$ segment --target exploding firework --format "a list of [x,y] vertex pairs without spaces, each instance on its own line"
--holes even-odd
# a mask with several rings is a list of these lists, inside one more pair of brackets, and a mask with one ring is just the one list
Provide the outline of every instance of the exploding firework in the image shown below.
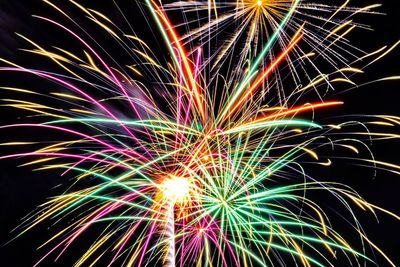
[[[50,17],[34,16],[39,20],[52,26],[79,45],[79,52],[56,46],[48,48],[25,36],[18,35],[32,46],[27,52],[44,57],[55,64],[51,71],[22,66],[4,59],[0,70],[43,78],[60,89],[54,91],[2,86],[2,90],[21,94],[21,99],[3,99],[5,106],[26,110],[37,115],[37,121],[1,126],[2,130],[20,128],[59,133],[56,139],[37,142],[8,142],[7,145],[32,145],[31,151],[4,155],[0,158],[39,157],[23,165],[36,165],[38,170],[60,169],[63,176],[75,174],[75,181],[65,193],[51,199],[21,225],[21,235],[45,220],[53,220],[59,229],[43,246],[47,251],[38,264],[51,254],[61,255],[73,244],[86,237],[93,227],[97,235],[76,262],[76,266],[105,262],[129,266],[153,266],[160,264],[167,266],[264,266],[275,265],[334,266],[339,259],[345,259],[348,265],[360,266],[374,262],[367,253],[369,246],[379,252],[391,265],[396,266],[365,234],[353,208],[385,213],[400,219],[397,215],[366,201],[347,185],[336,182],[325,182],[308,174],[308,166],[331,166],[331,160],[319,152],[329,148],[344,148],[356,153],[361,149],[369,150],[366,140],[394,138],[395,134],[370,130],[377,125],[381,127],[400,124],[400,118],[393,116],[364,116],[345,121],[313,120],[320,109],[337,108],[344,103],[339,100],[322,100],[321,88],[327,91],[337,83],[354,85],[350,77],[391,51],[396,45],[370,53],[363,53],[345,39],[352,29],[363,26],[350,20],[355,14],[370,11],[375,5],[362,8],[349,8],[347,3],[335,7],[295,0],[257,1],[192,1],[163,4],[152,0],[138,4],[146,19],[151,19],[158,28],[157,38],[168,54],[167,59],[159,57],[156,48],[134,31],[127,33],[104,14],[73,1],[69,5],[82,13],[128,56],[131,63],[123,64],[110,56],[110,51],[85,30],[67,10],[50,1],[45,1],[68,25]],[[352,246],[344,233],[335,230],[323,205],[312,195],[320,192],[333,199],[345,210],[346,221],[359,239],[361,248]],[[355,159],[363,164],[396,172],[400,166],[376,160],[372,157]],[[334,68],[326,75],[316,64],[316,54]],[[361,53],[348,63],[342,49],[349,47]],[[169,11],[183,14],[179,28],[168,18]],[[216,50],[225,29],[234,33]],[[307,101],[305,95],[310,92],[316,93],[319,101]],[[204,21],[189,13],[206,14]],[[181,27],[187,28],[187,33],[181,36]],[[283,89],[291,83],[293,90]]]

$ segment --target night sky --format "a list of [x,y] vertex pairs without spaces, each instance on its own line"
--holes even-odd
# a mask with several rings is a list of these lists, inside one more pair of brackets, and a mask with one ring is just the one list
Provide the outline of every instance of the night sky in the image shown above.
[[[44,253],[43,249],[39,252],[35,249],[52,234],[48,223],[44,223],[8,244],[18,232],[11,232],[19,223],[21,219],[50,197],[61,193],[70,181],[51,171],[32,171],[30,167],[17,167],[27,159],[7,159],[0,162],[0,266],[9,267],[17,267],[32,266]],[[40,1],[29,0],[18,0],[12,1],[0,0],[0,56],[23,65],[33,66],[43,63],[17,49],[28,46],[25,42],[15,36],[15,32],[22,33],[34,39],[74,47],[58,32],[47,28],[33,18],[32,14],[47,15],[50,9]],[[375,178],[373,170],[338,162],[338,166],[316,171],[328,179],[342,182],[351,186],[368,201],[400,215],[400,176],[379,169]],[[344,101],[345,105],[338,110],[328,112],[321,115],[332,116],[347,114],[383,114],[400,115],[400,81],[387,81],[364,86],[345,93],[338,94],[333,97]],[[387,15],[368,15],[358,20],[373,27],[376,31],[356,31],[350,36],[354,43],[366,51],[371,51],[386,45],[391,45],[400,40],[400,3],[396,0],[379,0],[384,5],[378,10]],[[379,224],[370,213],[360,213],[360,220],[368,237],[387,253],[395,263],[400,264],[400,240],[399,221],[378,212]],[[400,75],[400,46],[391,53],[391,54],[367,69],[360,83],[387,76]],[[371,147],[375,154],[375,159],[400,164],[400,138],[378,142],[374,142]],[[0,125],[24,121],[24,116],[30,114],[18,110],[0,106]],[[37,79],[24,81],[17,74],[0,74],[0,86],[11,86],[17,81],[24,85],[46,86],[46,82],[40,83]],[[42,132],[0,131],[1,142],[8,142],[17,139],[29,138],[33,139]],[[72,247],[70,251],[56,263],[52,263],[53,257],[42,266],[71,266],[79,252],[79,244]],[[98,2],[113,2],[106,0],[100,1],[83,1],[93,7],[102,10],[113,18],[113,9],[105,4],[98,4]],[[143,16],[133,1],[124,0],[122,6],[132,11],[127,14],[134,16]],[[151,41],[153,34],[147,27],[145,21],[139,21],[143,35]],[[2,154],[17,153],[16,148],[0,148]],[[375,260],[382,266],[388,266],[378,253]],[[8,94],[0,95],[0,99],[14,97]],[[361,1],[357,1],[362,5],[373,1]],[[400,128],[391,130],[400,134]],[[113,55],[118,56],[118,52],[113,50]]]

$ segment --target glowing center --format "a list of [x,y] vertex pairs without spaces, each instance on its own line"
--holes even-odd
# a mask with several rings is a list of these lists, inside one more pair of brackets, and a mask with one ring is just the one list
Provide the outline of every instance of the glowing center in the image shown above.
[[182,202],[188,195],[190,187],[190,185],[187,179],[177,177],[173,177],[173,178],[166,180],[162,185],[162,189],[165,197],[173,201],[174,202]]
[[263,2],[262,4],[262,1],[258,0],[260,1],[257,1],[257,5],[260,6],[262,6]]

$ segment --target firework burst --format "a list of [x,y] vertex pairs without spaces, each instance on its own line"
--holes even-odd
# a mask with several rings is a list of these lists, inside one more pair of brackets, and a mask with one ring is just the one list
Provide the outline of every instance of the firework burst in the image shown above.
[[[156,48],[144,40],[134,31],[126,33],[105,14],[71,0],[69,5],[82,13],[108,36],[132,62],[123,65],[110,56],[107,46],[101,46],[66,10],[51,1],[43,1],[70,26],[50,17],[35,16],[38,20],[55,28],[80,46],[79,52],[55,46],[49,48],[21,35],[32,47],[25,52],[41,56],[53,62],[58,71],[28,68],[2,58],[1,72],[15,72],[44,79],[61,89],[54,91],[2,86],[2,90],[21,94],[20,99],[2,99],[5,106],[26,110],[37,115],[39,121],[1,126],[2,130],[20,128],[59,133],[56,139],[37,142],[8,142],[7,145],[33,145],[29,151],[5,155],[0,158],[38,157],[24,164],[34,166],[39,170],[59,169],[64,176],[74,175],[75,181],[65,193],[51,199],[21,225],[21,235],[45,220],[52,220],[62,228],[42,245],[47,251],[37,264],[52,254],[60,256],[73,244],[84,238],[93,227],[98,234],[76,262],[76,267],[103,262],[126,266],[258,266],[281,265],[334,266],[339,258],[346,260],[348,265],[362,266],[374,262],[367,252],[369,247],[379,252],[391,265],[396,266],[365,234],[353,208],[357,207],[374,213],[378,211],[400,218],[389,211],[369,203],[348,186],[335,182],[325,182],[308,174],[307,168],[311,166],[331,166],[331,160],[319,152],[329,148],[344,148],[356,153],[361,149],[369,150],[366,140],[395,138],[396,134],[373,130],[373,125],[381,127],[399,125],[400,119],[394,116],[366,116],[344,121],[315,121],[314,116],[321,109],[337,109],[344,103],[339,100],[325,100],[321,97],[338,83],[354,85],[350,76],[363,72],[363,68],[387,54],[398,44],[367,54],[352,46],[345,37],[356,27],[364,27],[350,19],[357,13],[369,13],[376,5],[360,8],[348,7],[348,0],[344,5],[331,6],[294,0],[258,1],[196,1],[165,3],[149,0],[139,5],[145,17],[158,26],[157,38],[169,54],[165,61],[157,56]],[[333,198],[346,212],[347,222],[360,241],[361,249],[352,246],[344,234],[336,230],[330,221],[330,214],[313,195],[314,191]],[[400,166],[376,160],[372,157],[352,159],[369,166],[399,173]],[[171,12],[182,13],[182,22],[172,22],[167,15]],[[323,72],[313,57],[326,61],[328,72]],[[233,34],[220,44],[225,29],[233,30]],[[305,94],[316,93],[318,101],[306,101]],[[192,12],[206,15],[203,20],[193,16]],[[342,53],[349,47],[360,54]],[[292,90],[285,89],[287,84],[292,84]]]

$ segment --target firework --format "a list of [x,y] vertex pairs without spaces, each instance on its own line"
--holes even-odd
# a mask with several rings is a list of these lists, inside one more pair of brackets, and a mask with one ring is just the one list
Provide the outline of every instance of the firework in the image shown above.
[[[74,175],[75,181],[68,191],[51,199],[21,225],[21,235],[45,220],[53,220],[62,228],[42,245],[47,251],[37,264],[53,253],[60,257],[72,244],[84,238],[93,227],[98,234],[76,262],[76,266],[102,262],[130,266],[153,266],[159,264],[167,266],[231,266],[276,265],[333,266],[340,257],[346,259],[348,264],[360,266],[374,261],[366,252],[369,245],[380,253],[391,265],[396,266],[365,234],[353,208],[358,207],[373,213],[379,211],[400,219],[397,215],[366,201],[348,186],[311,177],[306,170],[306,166],[330,166],[331,160],[319,152],[326,148],[341,147],[357,153],[362,148],[368,147],[363,140],[396,138],[396,134],[370,130],[375,125],[382,127],[400,124],[400,118],[393,116],[366,116],[344,121],[314,121],[313,116],[320,109],[336,109],[345,103],[339,100],[323,100],[319,91],[321,87],[332,88],[335,83],[354,85],[350,77],[391,51],[396,45],[373,52],[355,56],[349,65],[340,49],[353,46],[344,38],[354,28],[363,25],[352,22],[351,17],[357,13],[370,11],[375,5],[362,8],[349,8],[347,3],[335,7],[298,1],[193,1],[162,4],[153,0],[146,0],[143,14],[158,26],[157,40],[162,40],[169,56],[166,62],[157,56],[156,49],[134,32],[126,33],[103,13],[70,0],[71,8],[78,10],[112,39],[133,62],[123,65],[108,54],[107,46],[103,47],[65,10],[51,1],[44,1],[61,17],[70,21],[72,28],[50,17],[34,16],[40,21],[58,29],[82,48],[79,52],[57,47],[48,48],[25,36],[19,35],[32,46],[27,52],[41,56],[53,62],[59,71],[28,68],[1,58],[7,65],[0,69],[45,79],[61,90],[52,91],[4,86],[0,89],[22,94],[20,99],[3,99],[4,105],[36,113],[39,121],[1,126],[2,130],[21,127],[56,132],[62,140],[41,140],[40,144],[19,141],[5,143],[9,145],[33,145],[28,152],[5,155],[0,158],[39,157],[23,165],[33,165],[38,170],[60,169],[63,176]],[[328,211],[311,195],[315,192],[321,192],[335,199],[345,210],[349,225],[361,242],[362,249],[350,245],[344,233],[336,231],[330,221]],[[400,166],[376,160],[372,157],[354,159],[371,166],[399,173]],[[179,28],[168,18],[168,13],[178,11],[184,14],[182,24],[189,32],[181,37]],[[234,34],[217,50],[209,45],[223,33],[225,27],[233,29]],[[317,54],[329,63],[328,72],[323,72],[311,58]],[[304,101],[302,97],[309,92],[317,92],[318,101]],[[206,21],[187,15],[191,12],[206,13]],[[309,10],[326,15],[327,19],[308,13]],[[294,84],[292,91],[282,90],[287,83]],[[370,60],[360,67],[360,59]],[[23,99],[34,94],[36,100]],[[198,28],[192,26],[193,17]],[[300,78],[302,70],[306,80]]]

